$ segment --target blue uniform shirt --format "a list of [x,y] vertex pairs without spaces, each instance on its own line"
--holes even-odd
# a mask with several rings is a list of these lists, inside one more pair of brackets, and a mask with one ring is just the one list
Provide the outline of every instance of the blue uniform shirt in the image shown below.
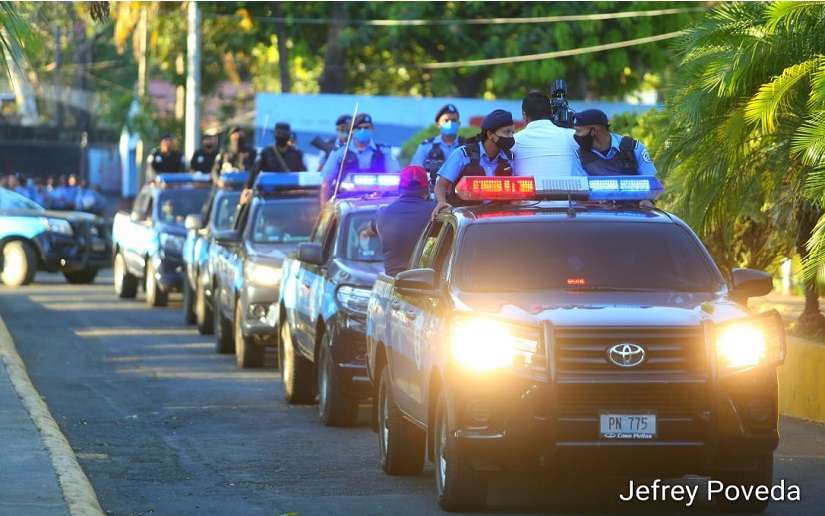
[[[639,175],[650,176],[655,176],[657,171],[653,162],[648,152],[643,144],[637,140],[634,151],[635,158],[638,164],[638,171]],[[619,153],[619,148],[622,136],[611,132],[611,145],[606,154],[601,152],[594,147],[591,149],[594,154],[605,159],[611,159]]]
[[452,145],[448,145],[443,139],[441,135],[439,135],[434,138],[432,142],[427,143],[426,140],[419,145],[409,164],[412,165],[424,166],[424,162],[433,146],[434,145],[438,145],[441,149],[445,158],[449,156],[459,145],[458,137],[456,134]]
[[[327,159],[321,172],[325,182],[333,181],[337,176],[341,165],[341,161],[344,154],[345,146],[341,146],[332,153],[329,159]],[[365,170],[370,168],[374,151],[377,147],[374,141],[371,140],[369,144],[361,150],[357,149],[354,142],[351,142],[347,152],[355,155],[358,159],[359,167]],[[389,147],[381,149],[384,154],[386,172],[397,172],[400,168],[398,162],[391,154]]]
[[[459,147],[452,152],[446,160],[437,174],[446,179],[452,183],[456,182],[462,169],[471,161],[469,156],[466,155],[463,150]],[[512,161],[508,159],[504,152],[500,151],[497,157],[490,159],[485,150],[482,143],[479,142],[480,152],[479,166],[485,171],[485,175],[490,176],[494,175],[498,163],[499,157],[512,164]]]

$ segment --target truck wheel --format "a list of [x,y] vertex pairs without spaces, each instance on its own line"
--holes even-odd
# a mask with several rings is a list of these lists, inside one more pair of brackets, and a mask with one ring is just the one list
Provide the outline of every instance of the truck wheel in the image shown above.
[[243,335],[241,305],[240,301],[236,301],[234,315],[234,341],[236,361],[239,368],[253,368],[262,367],[264,362],[264,346],[258,345],[249,338]]
[[320,345],[318,365],[318,384],[319,416],[322,423],[326,426],[345,426],[352,425],[357,418],[359,405],[357,399],[346,394],[344,383],[336,373],[331,351],[332,337],[330,332],[325,332],[322,337],[322,341]]
[[137,293],[138,281],[137,277],[129,273],[126,264],[124,257],[121,253],[117,253],[114,259],[113,266],[113,277],[115,293],[120,298],[124,299],[131,298],[135,298]]
[[286,402],[290,404],[309,404],[315,401],[314,385],[312,371],[312,364],[299,354],[295,349],[288,323],[284,321],[281,324],[279,344],[279,367],[284,388]]
[[[755,459],[755,467],[751,469],[732,472],[725,471],[716,477],[725,484],[738,485],[746,487],[762,485],[771,485],[773,481],[773,452],[767,452]],[[746,499],[742,496],[737,500],[729,500],[723,497],[718,502],[721,513],[760,513],[765,511],[771,500]]]
[[95,268],[87,268],[82,270],[73,272],[64,271],[63,274],[69,284],[88,284],[93,283],[99,270]]
[[382,370],[379,384],[377,404],[378,408],[378,433],[380,457],[383,470],[390,475],[414,475],[421,472],[424,464],[426,436],[424,432],[403,417],[393,399],[389,368],[385,366]]
[[470,463],[466,454],[461,449],[455,436],[455,426],[451,422],[446,393],[443,389],[439,395],[436,411],[435,430],[435,470],[438,504],[444,510],[450,512],[456,512],[482,509],[486,505],[487,491],[487,481],[475,471]]
[[235,344],[232,333],[232,326],[223,316],[219,307],[217,305],[214,315],[213,313],[215,341],[215,349],[217,353],[224,354],[233,353]]
[[184,324],[191,325],[196,322],[196,318],[194,308],[194,298],[193,293],[188,277],[184,277],[183,282],[183,298],[182,307],[184,320]]
[[214,332],[213,312],[208,300],[207,301],[204,287],[200,285],[199,280],[195,288],[195,316],[198,332],[202,335],[208,335]]
[[151,307],[165,307],[168,303],[168,293],[162,290],[158,284],[155,275],[155,269],[150,260],[146,267],[145,282],[145,300],[147,305]]
[[20,240],[9,241],[2,249],[3,259],[3,268],[0,274],[0,278],[5,285],[11,287],[17,287],[30,284],[34,279],[37,268],[37,258],[35,252],[30,243]]

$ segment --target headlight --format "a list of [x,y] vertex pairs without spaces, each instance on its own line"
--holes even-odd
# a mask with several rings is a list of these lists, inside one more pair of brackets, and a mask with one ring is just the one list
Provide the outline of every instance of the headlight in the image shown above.
[[338,288],[336,295],[338,301],[345,309],[362,314],[366,314],[371,293],[371,290],[344,285]]
[[73,236],[73,230],[70,223],[67,220],[54,218],[43,218],[42,223],[47,227],[49,232],[57,233],[68,236]]
[[532,328],[522,328],[502,322],[480,318],[460,319],[453,322],[451,330],[451,351],[453,359],[461,366],[471,370],[481,372],[516,366],[544,369],[546,361],[538,337],[538,331]]
[[274,267],[253,262],[246,262],[244,266],[244,274],[245,280],[254,285],[274,287],[279,284],[281,277],[281,269],[278,267]]
[[185,240],[185,238],[180,236],[164,233],[160,233],[160,243],[163,250],[168,253],[175,254],[181,254]]
[[767,314],[767,316],[759,316],[743,321],[723,325],[717,330],[715,338],[715,347],[718,361],[721,368],[733,369],[748,368],[769,363],[780,363],[784,358],[784,328],[779,315]]

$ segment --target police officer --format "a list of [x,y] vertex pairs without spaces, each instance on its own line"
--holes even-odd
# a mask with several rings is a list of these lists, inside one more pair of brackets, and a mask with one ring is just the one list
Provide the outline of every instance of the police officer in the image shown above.
[[332,149],[328,152],[324,152],[319,163],[318,172],[322,171],[325,164],[328,159],[334,152],[336,150],[346,144],[349,135],[349,131],[351,124],[352,118],[349,114],[344,114],[339,116],[335,123],[336,131],[336,137],[332,141]]
[[610,132],[608,118],[605,113],[597,109],[590,109],[575,114],[574,122],[575,134],[575,139],[579,144],[578,153],[582,166],[588,175],[593,176],[628,175],[637,175],[656,176],[656,169],[648,152],[642,143],[628,136],[622,136]]
[[213,179],[217,180],[223,172],[229,172],[250,170],[254,162],[258,152],[253,148],[247,145],[245,132],[242,128],[235,126],[229,131],[229,142],[226,148],[220,152],[216,158],[212,171]]
[[191,158],[189,167],[191,171],[208,174],[212,171],[218,152],[218,138],[216,133],[210,131],[205,133],[201,140],[202,146],[194,152]]
[[321,193],[322,202],[328,200],[333,194],[335,182],[342,168],[342,177],[349,173],[356,172],[397,172],[400,168],[397,160],[393,157],[389,146],[375,142],[373,135],[374,131],[373,121],[369,114],[361,113],[356,116],[352,138],[349,147],[343,146],[333,152],[322,169],[323,181]]
[[158,173],[168,173],[185,171],[186,166],[182,154],[174,148],[174,137],[170,134],[165,134],[160,138],[159,146],[151,151],[147,159],[147,179],[153,179]]
[[452,152],[439,171],[435,191],[437,205],[433,217],[440,211],[459,202],[454,195],[454,186],[462,176],[513,176],[512,162],[514,157],[510,150],[514,144],[514,125],[511,113],[497,108],[484,118],[481,125],[481,133]]
[[440,131],[440,135],[423,141],[418,147],[409,164],[423,166],[429,173],[431,184],[435,184],[437,173],[447,156],[460,145],[464,143],[463,138],[457,135],[460,124],[460,117],[457,108],[452,104],[447,104],[440,109],[436,115],[435,121]]
[[274,129],[274,144],[263,149],[251,169],[247,181],[247,189],[252,187],[258,174],[262,171],[273,172],[298,172],[307,170],[302,152],[293,145],[290,125],[285,122],[277,122]]
[[409,262],[412,252],[429,220],[435,206],[434,202],[429,199],[429,175],[422,166],[409,165],[401,171],[399,185],[399,198],[379,211],[377,219],[361,232],[361,236],[371,237],[377,234],[380,238],[384,262],[385,272],[393,277],[398,273],[409,268]]

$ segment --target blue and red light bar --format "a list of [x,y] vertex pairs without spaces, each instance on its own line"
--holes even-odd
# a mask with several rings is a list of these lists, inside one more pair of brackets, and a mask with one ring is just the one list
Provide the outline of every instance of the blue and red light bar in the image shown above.
[[339,187],[339,195],[394,194],[398,193],[400,178],[400,174],[394,173],[350,173],[343,178]]
[[155,176],[152,182],[162,188],[188,186],[198,187],[209,186],[212,180],[210,174],[196,173],[163,173]]
[[222,173],[216,184],[219,188],[232,189],[239,189],[244,187],[249,175],[247,171],[241,171],[237,172],[228,172]]
[[283,191],[288,190],[319,189],[322,182],[322,177],[320,173],[314,172],[261,172],[256,179],[254,188],[257,193],[264,194],[271,194]]
[[553,177],[507,176],[509,177],[465,176],[456,184],[455,191],[460,198],[467,201],[506,200],[570,199],[590,201],[632,201],[655,200],[665,191],[660,181],[655,176],[610,176],[588,177],[583,176]]
[[536,199],[536,187],[535,178],[526,176],[489,177],[485,176],[465,176],[456,184],[455,191],[460,198],[467,201]]

